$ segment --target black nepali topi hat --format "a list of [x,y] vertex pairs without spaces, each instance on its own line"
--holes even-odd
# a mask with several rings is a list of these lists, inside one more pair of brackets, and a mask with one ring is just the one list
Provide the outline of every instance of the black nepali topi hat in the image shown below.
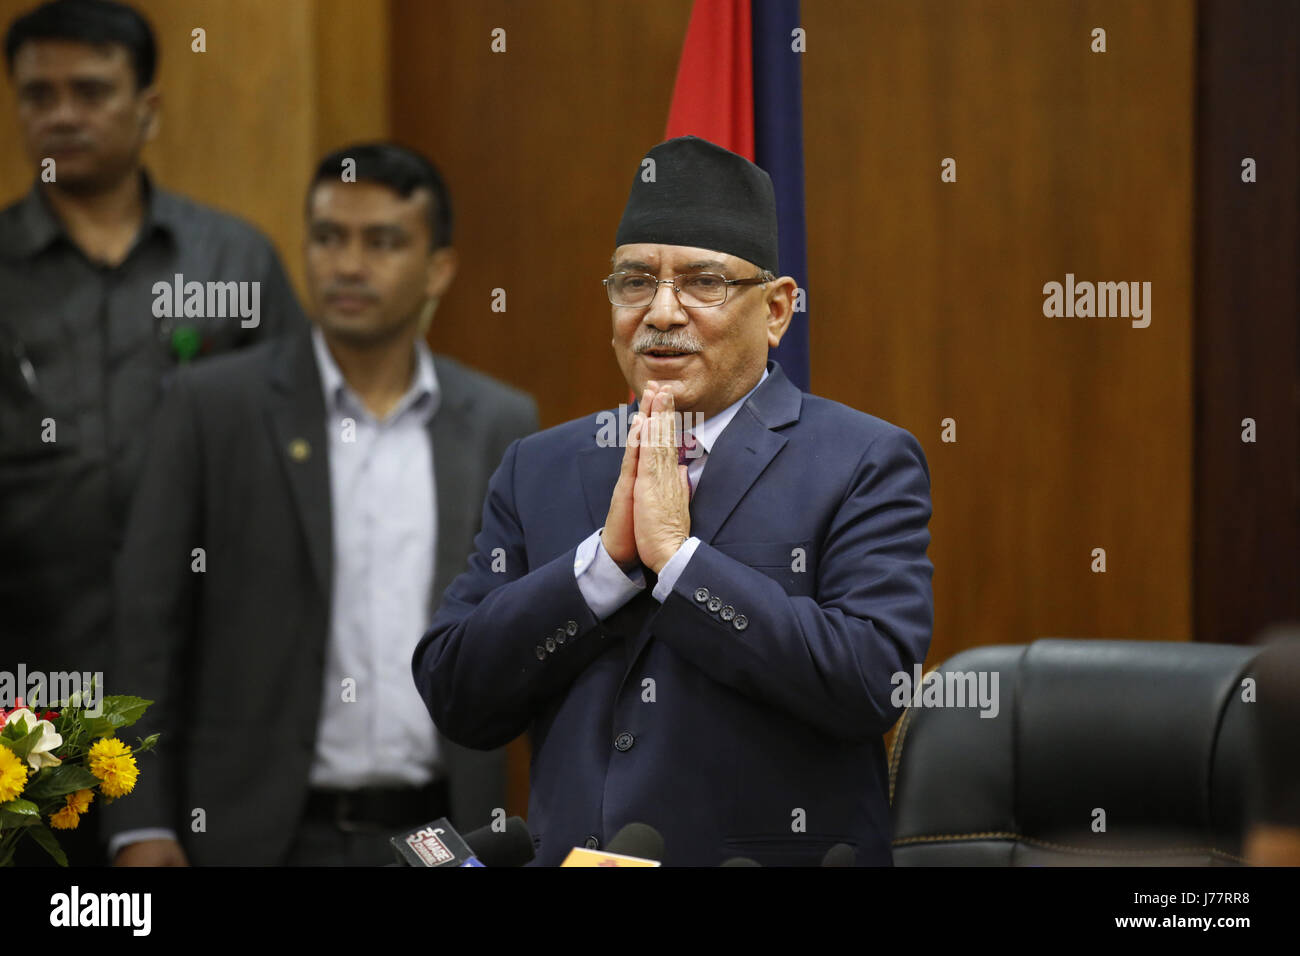
[[660,143],[645,155],[653,164],[640,163],[616,235],[615,247],[640,242],[705,248],[736,256],[778,275],[778,235],[774,188],[767,173],[745,158],[696,136],[684,136]]

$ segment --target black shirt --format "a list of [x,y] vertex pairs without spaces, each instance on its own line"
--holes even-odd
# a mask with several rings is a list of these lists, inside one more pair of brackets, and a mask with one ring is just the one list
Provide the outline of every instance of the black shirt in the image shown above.
[[[274,249],[266,236],[242,221],[155,187],[144,177],[145,211],[141,228],[126,258],[117,267],[93,262],[72,242],[36,186],[20,201],[0,211],[0,669],[12,669],[21,661],[30,670],[102,671],[107,663],[112,615],[112,567],[149,431],[149,423],[169,374],[181,362],[252,344],[305,321]],[[219,295],[193,299],[190,316],[175,317],[176,282],[214,284]],[[256,327],[223,295],[240,292],[260,309]]]

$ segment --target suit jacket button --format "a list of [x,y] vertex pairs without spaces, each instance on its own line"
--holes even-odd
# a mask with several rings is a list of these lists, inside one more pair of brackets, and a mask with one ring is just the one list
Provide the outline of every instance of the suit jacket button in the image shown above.
[[618,735],[615,741],[615,748],[621,752],[626,752],[632,748],[634,741],[633,735],[627,732],[623,732]]
[[535,648],[535,655],[538,660],[545,660],[547,653],[545,647],[539,644]]
[[572,637],[577,635],[580,627],[576,621],[570,620],[565,624],[565,631],[568,637]]
[[700,587],[694,593],[695,600],[699,603],[703,603],[707,601],[709,597],[709,592],[707,588]]
[[717,612],[722,606],[722,600],[714,596],[708,600],[707,607],[710,612]]
[[564,628],[557,628],[554,635],[554,642],[558,645],[562,645],[566,643],[568,635]]
[[552,636],[545,639],[545,651],[548,653],[554,653],[557,645],[555,640]]
[[584,843],[585,847],[592,850],[598,849],[600,844],[598,838],[593,835],[587,837]]
[[738,631],[742,631],[747,627],[748,623],[747,617],[742,614],[736,616],[733,621],[733,627]]
[[719,613],[720,618],[725,622],[729,622],[735,617],[736,613],[735,609],[732,605],[727,605],[722,607]]

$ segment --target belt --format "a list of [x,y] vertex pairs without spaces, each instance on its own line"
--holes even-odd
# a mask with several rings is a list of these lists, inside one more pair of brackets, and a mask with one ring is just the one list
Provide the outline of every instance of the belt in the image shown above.
[[395,829],[416,824],[447,815],[449,810],[448,790],[446,780],[437,780],[423,787],[386,788],[378,787],[346,790],[309,789],[303,819],[331,822],[346,831]]

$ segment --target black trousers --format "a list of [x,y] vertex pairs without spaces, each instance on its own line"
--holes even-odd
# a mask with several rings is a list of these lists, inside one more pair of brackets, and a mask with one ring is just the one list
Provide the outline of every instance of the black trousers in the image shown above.
[[389,839],[450,814],[447,785],[443,781],[430,786],[428,793],[422,794],[418,814],[408,812],[406,820],[395,816],[379,821],[364,818],[340,819],[333,813],[310,812],[300,821],[285,862],[289,866],[384,866],[397,863],[399,859]]
[[382,866],[399,862],[396,853],[389,841],[391,837],[429,822],[425,820],[411,821],[408,825],[374,831],[360,830],[343,830],[334,822],[319,820],[304,820],[299,826],[285,863],[288,866]]

